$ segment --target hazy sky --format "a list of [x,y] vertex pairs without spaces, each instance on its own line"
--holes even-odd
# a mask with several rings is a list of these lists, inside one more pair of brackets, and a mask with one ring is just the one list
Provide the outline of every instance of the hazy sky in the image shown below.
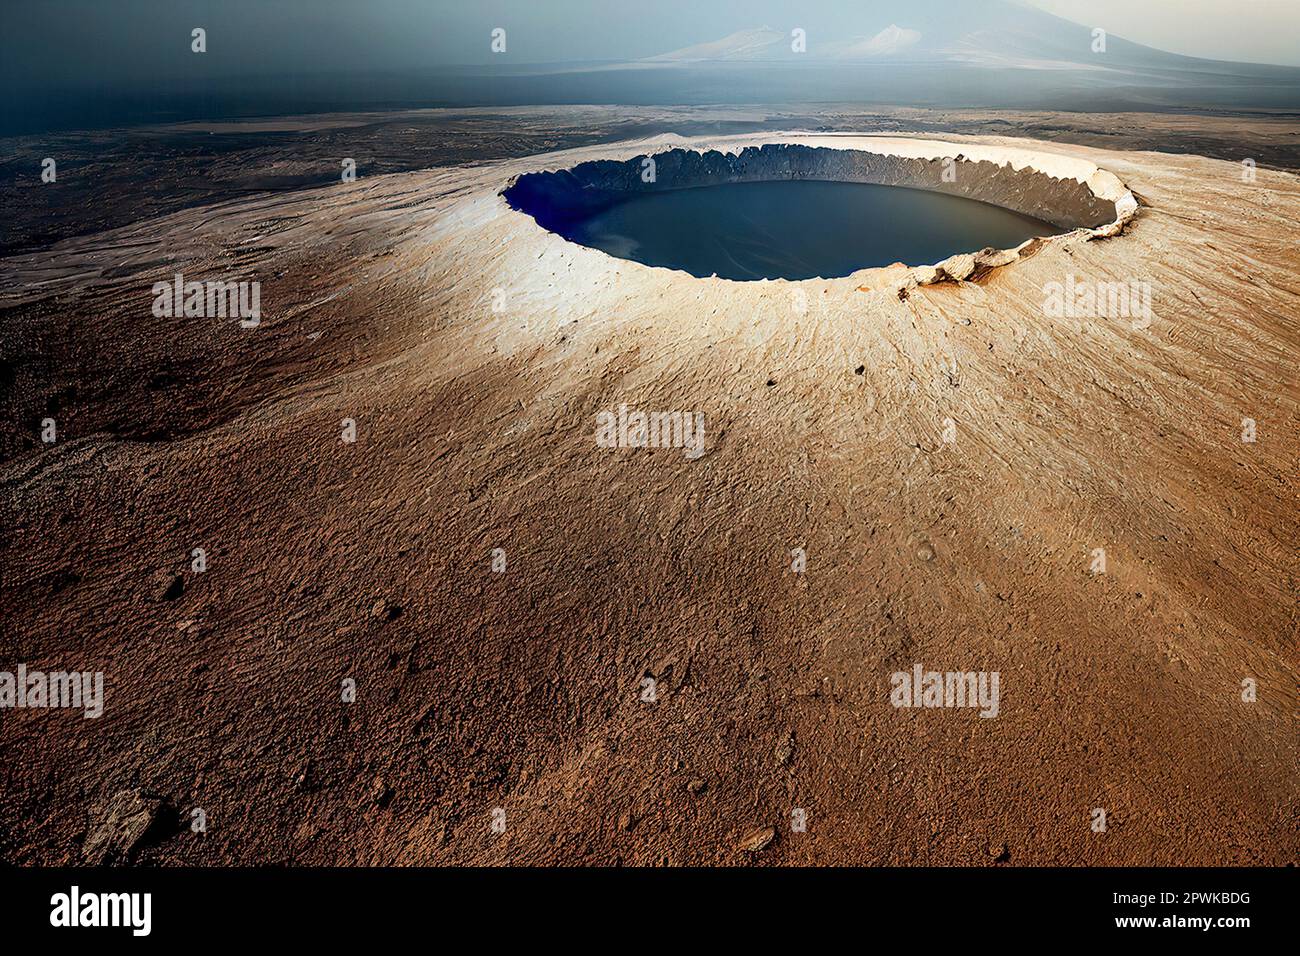
[[[35,85],[144,84],[170,77],[201,81],[205,76],[259,76],[289,72],[401,71],[449,64],[492,62],[487,35],[496,24],[508,27],[511,63],[642,57],[717,38],[735,31],[767,24],[785,30],[793,24],[808,28],[809,37],[873,32],[893,22],[905,27],[972,19],[997,0],[29,0],[0,0],[0,79],[12,89]],[[1188,55],[1300,65],[1300,0],[1018,0],[1141,43]],[[198,24],[208,29],[209,53],[202,58],[190,55],[189,31]]]
[[1136,42],[1177,53],[1214,59],[1300,65],[1300,0],[1028,0],[1034,5],[1062,17],[1090,26],[1100,26]]

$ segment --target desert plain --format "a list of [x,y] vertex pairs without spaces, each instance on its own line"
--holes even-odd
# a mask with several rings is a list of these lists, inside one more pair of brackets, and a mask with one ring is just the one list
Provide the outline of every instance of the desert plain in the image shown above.
[[[1292,119],[1275,117],[1268,155],[1250,148],[1260,126],[1209,117],[1126,117],[1105,135],[1071,129],[1071,116],[787,113],[574,109],[564,134],[535,134],[562,111],[499,110],[447,117],[428,168],[373,171],[340,183],[334,143],[253,161],[242,149],[212,159],[186,208],[153,208],[147,196],[97,185],[118,226],[80,230],[71,211],[55,237],[12,226],[0,272],[0,352],[5,430],[0,439],[0,648],[6,661],[105,673],[104,715],[17,709],[0,713],[0,858],[10,863],[1284,865],[1300,857],[1298,602],[1300,207]],[[730,149],[793,137],[833,146],[851,131],[1091,163],[1131,189],[1139,207],[1117,235],[1066,234],[997,269],[923,285],[903,266],[832,280],[733,282],[647,267],[566,242],[507,204],[500,192],[523,173],[673,149]],[[260,322],[154,316],[151,287],[176,275],[261,282]],[[915,667],[999,673],[999,713],[893,707],[890,675]],[[622,406],[703,413],[705,451],[600,447],[596,416]],[[1048,315],[1044,288],[1068,280],[1148,283],[1151,319]],[[277,191],[256,182],[270,167],[336,181]]]

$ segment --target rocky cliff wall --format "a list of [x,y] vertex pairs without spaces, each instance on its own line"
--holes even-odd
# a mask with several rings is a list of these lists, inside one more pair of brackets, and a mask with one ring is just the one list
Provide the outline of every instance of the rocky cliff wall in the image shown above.
[[618,202],[626,193],[754,181],[799,179],[866,183],[926,189],[952,194],[1011,209],[1063,228],[1098,228],[1119,218],[1115,201],[1096,194],[1086,181],[1054,176],[1031,167],[958,156],[933,158],[785,143],[749,147],[733,152],[674,149],[654,154],[653,181],[646,181],[647,157],[584,162],[569,169],[522,174],[502,192],[512,207],[532,215],[543,226],[554,231]]

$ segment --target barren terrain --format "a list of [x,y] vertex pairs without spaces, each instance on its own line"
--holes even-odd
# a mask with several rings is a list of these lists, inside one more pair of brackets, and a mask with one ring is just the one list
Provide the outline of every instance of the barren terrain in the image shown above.
[[[831,281],[733,283],[642,266],[562,241],[498,195],[517,174],[678,146],[730,148],[779,140],[779,133],[654,138],[383,175],[287,193],[258,193],[161,215],[0,260],[0,350],[6,430],[0,438],[0,665],[105,671],[104,717],[32,709],[0,712],[0,858],[10,862],[572,864],[1290,864],[1300,859],[1298,622],[1300,179],[1263,163],[1248,183],[1237,160],[945,131],[943,141],[1085,160],[1116,175],[1144,204],[1119,236],[1069,235],[973,280],[917,285],[902,267]],[[891,707],[890,674],[914,667],[1000,672],[1000,715]],[[152,316],[153,282],[185,277],[261,280],[262,323]],[[705,413],[705,454],[596,446],[595,415],[620,406]],[[1045,315],[1043,288],[1066,279],[1151,283],[1153,321]],[[44,417],[58,420],[59,441],[41,444]],[[192,809],[205,810],[207,833],[190,832]],[[206,550],[207,570],[190,571],[192,549]],[[1199,137],[1227,135],[1209,119]]]

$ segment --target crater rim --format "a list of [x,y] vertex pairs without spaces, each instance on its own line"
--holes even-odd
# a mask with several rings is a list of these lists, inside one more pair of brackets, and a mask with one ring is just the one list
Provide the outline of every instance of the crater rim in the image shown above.
[[[674,136],[613,145],[611,156],[584,160],[572,165],[553,163],[514,175],[496,195],[510,210],[566,244],[629,266],[678,274],[697,281],[736,282],[813,282],[860,281],[874,274],[905,270],[904,284],[928,285],[940,282],[974,280],[1036,252],[1045,245],[1072,238],[1103,239],[1120,235],[1137,213],[1139,202],[1117,176],[1080,157],[1016,147],[872,134],[773,134],[748,134],[733,141],[697,142]],[[875,265],[834,277],[738,279],[696,275],[682,268],[641,263],[571,239],[557,231],[553,210],[562,209],[561,220],[576,221],[631,194],[736,183],[786,180],[862,183],[927,190],[982,202],[1034,218],[1066,231],[1053,235],[1030,237],[1013,248],[962,251],[934,263]],[[541,158],[559,160],[567,155],[563,151]]]

